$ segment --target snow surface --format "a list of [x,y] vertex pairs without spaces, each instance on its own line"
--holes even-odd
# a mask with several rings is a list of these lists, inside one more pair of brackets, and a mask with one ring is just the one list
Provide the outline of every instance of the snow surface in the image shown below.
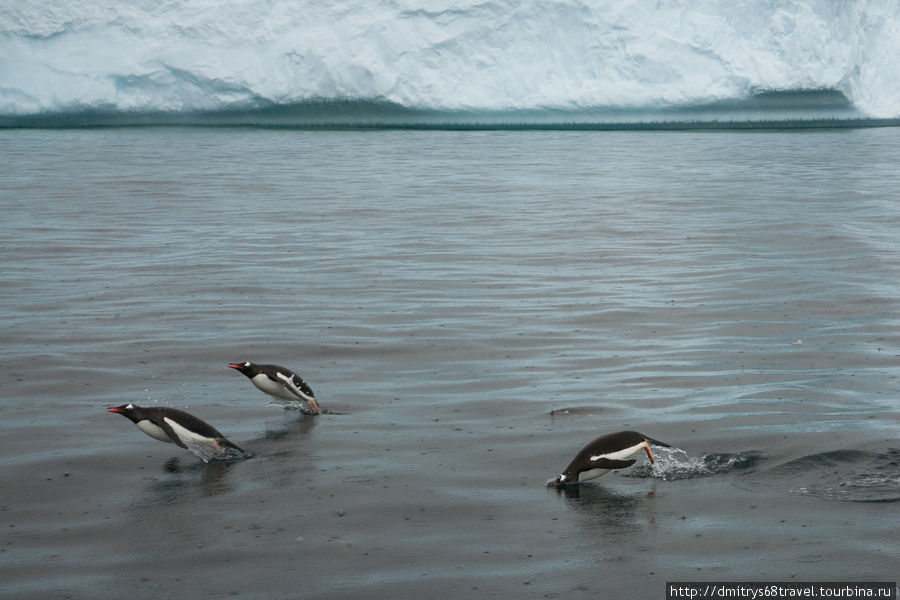
[[740,98],[762,91],[824,89],[840,90],[863,114],[878,118],[900,117],[900,0],[808,1],[632,0],[589,1],[569,0],[300,0],[296,1],[254,0],[0,0],[0,115],[23,115],[87,109],[127,111],[181,111],[262,107],[321,99],[371,99],[436,110],[498,110],[679,107]]

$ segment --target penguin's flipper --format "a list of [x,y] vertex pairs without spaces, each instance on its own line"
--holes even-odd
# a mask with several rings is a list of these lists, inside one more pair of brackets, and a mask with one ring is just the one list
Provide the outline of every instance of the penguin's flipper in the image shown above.
[[152,421],[161,428],[172,441],[180,447],[186,449],[190,449],[175,431],[167,418]]
[[315,400],[313,391],[301,378],[294,374],[285,374],[281,372],[277,372],[277,381],[282,384],[293,394],[298,398],[302,400],[313,401]]

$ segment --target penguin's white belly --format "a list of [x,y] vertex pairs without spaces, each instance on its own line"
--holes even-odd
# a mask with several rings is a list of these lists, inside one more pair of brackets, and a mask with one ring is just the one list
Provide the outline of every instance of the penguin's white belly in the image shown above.
[[276,397],[288,399],[296,399],[297,397],[286,388],[282,383],[274,381],[264,374],[259,374],[250,379],[254,385],[263,392]]
[[136,423],[136,426],[142,431],[149,436],[160,441],[171,443],[175,442],[166,434],[165,430],[148,420],[141,420]]

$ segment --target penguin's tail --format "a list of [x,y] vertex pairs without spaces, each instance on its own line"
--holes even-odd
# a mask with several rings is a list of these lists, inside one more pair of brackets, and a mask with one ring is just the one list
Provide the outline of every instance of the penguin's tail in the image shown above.
[[669,444],[654,439],[647,436],[644,436],[647,441],[648,442],[652,445],[667,448],[672,448],[673,446]]

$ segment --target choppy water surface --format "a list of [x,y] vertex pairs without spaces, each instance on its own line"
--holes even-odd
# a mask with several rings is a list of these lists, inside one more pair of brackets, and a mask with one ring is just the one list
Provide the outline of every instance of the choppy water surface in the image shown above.
[[[581,132],[319,131],[151,128],[0,132],[2,368],[2,507],[8,535],[0,552],[5,597],[150,598],[176,589],[200,597],[346,597],[446,595],[595,597],[627,590],[660,597],[667,579],[885,579],[896,573],[895,502],[900,496],[897,426],[900,247],[900,129],[787,132]],[[181,407],[208,421],[255,457],[244,461],[204,465],[186,451],[156,442],[103,408],[124,402]],[[677,446],[658,461],[562,494],[542,487],[592,437],[628,427]],[[271,405],[229,361],[277,362],[299,371],[331,414],[306,417]]]

